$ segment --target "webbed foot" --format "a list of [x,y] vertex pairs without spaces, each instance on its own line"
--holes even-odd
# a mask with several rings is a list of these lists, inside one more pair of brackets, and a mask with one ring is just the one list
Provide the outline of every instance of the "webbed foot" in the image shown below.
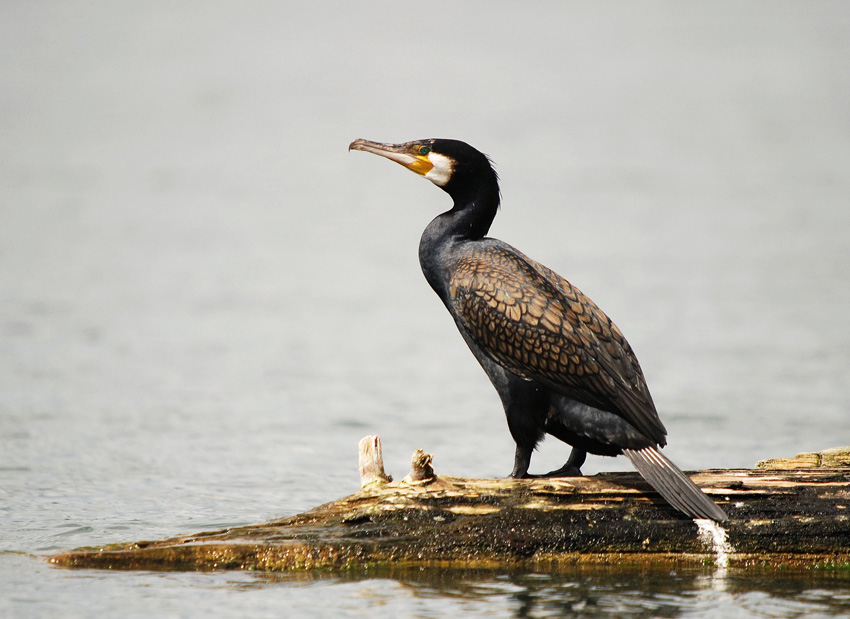
[[586,459],[587,453],[574,447],[567,461],[563,466],[539,477],[574,477],[583,476],[580,468],[584,463]]
[[580,469],[574,466],[570,466],[566,465],[542,475],[536,476],[539,477],[547,478],[558,477],[579,477],[583,475]]

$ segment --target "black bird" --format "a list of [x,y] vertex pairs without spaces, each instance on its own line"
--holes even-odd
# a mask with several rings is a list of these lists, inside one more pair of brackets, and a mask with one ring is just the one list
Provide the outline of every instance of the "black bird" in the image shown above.
[[454,203],[450,210],[436,217],[425,229],[419,245],[419,259],[425,277],[453,317],[462,336],[489,377],[502,400],[511,434],[516,443],[515,462],[510,477],[527,478],[532,451],[547,433],[573,446],[566,464],[548,476],[579,475],[587,453],[611,456],[624,454],[647,481],[675,508],[694,518],[726,521],[727,515],[657,449],[666,445],[666,429],[660,420],[634,352],[616,325],[599,307],[565,279],[504,242],[486,236],[500,205],[498,178],[488,157],[462,141],[446,139],[426,139],[397,144],[384,144],[358,139],[348,147],[386,157],[425,177],[450,195]]

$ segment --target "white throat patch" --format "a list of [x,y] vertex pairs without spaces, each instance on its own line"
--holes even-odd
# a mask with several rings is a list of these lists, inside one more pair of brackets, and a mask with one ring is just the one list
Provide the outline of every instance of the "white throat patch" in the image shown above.
[[453,172],[454,160],[441,154],[431,152],[427,157],[433,167],[429,172],[425,174],[425,178],[431,181],[437,186],[442,187],[447,184]]

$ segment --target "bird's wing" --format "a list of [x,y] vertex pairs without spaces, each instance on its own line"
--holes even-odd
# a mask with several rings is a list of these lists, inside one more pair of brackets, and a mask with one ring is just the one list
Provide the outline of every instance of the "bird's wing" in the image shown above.
[[458,320],[479,347],[506,369],[525,378],[539,380],[572,399],[618,414],[661,445],[665,444],[666,431],[658,416],[635,355],[617,326],[587,297],[563,278],[509,246],[502,244],[490,244],[466,253],[460,258],[450,282],[450,296]]

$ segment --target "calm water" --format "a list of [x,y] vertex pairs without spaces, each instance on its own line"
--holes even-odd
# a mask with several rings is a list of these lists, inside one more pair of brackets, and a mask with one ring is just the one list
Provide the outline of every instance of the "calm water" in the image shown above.
[[[850,4],[772,2],[701,5],[608,3],[341,3],[294,10],[281,3],[4,3],[0,8],[0,512],[0,614],[5,616],[204,615],[444,616],[461,612],[499,616],[826,616],[850,613],[850,575],[577,572],[573,574],[402,572],[327,578],[241,574],[174,574],[75,572],[51,568],[42,558],[57,550],[124,540],[149,539],[281,517],[357,490],[356,441],[365,434],[381,434],[388,470],[402,476],[416,447],[432,452],[438,473],[502,477],[512,468],[512,447],[497,398],[419,272],[415,251],[422,227],[448,203],[441,191],[386,161],[345,150],[354,137],[391,141],[438,136],[465,139],[493,156],[503,180],[504,207],[492,231],[573,280],[617,321],[637,351],[671,439],[666,453],[684,468],[751,466],[756,460],[850,443],[850,77]],[[562,464],[566,448],[546,442],[531,465],[538,472]],[[594,458],[584,471],[628,469],[627,461]]]

